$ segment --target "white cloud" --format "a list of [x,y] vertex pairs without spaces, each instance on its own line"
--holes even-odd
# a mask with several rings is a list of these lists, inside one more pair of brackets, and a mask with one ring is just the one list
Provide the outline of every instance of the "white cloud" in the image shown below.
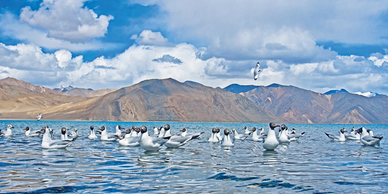
[[8,13],[1,15],[0,13],[0,25],[2,29],[4,35],[34,44],[35,45],[49,49],[64,49],[76,52],[88,50],[94,50],[107,49],[115,47],[116,45],[109,43],[104,43],[97,41],[91,41],[83,43],[74,43],[69,41],[48,37],[47,32],[34,28],[28,25],[17,20],[13,15]]
[[316,45],[316,41],[331,41],[349,44],[388,44],[385,33],[388,26],[383,23],[388,5],[385,1],[356,1],[349,4],[346,0],[332,1],[311,1],[299,0],[291,2],[282,0],[268,1],[235,1],[227,0],[222,2],[201,0],[188,2],[176,0],[160,1],[131,1],[146,5],[158,4],[165,15],[159,18],[163,24],[167,24],[167,27],[171,33],[170,37],[174,36],[174,40],[178,42],[191,42],[207,48],[205,59],[215,57],[230,60],[281,60],[288,63],[312,63],[330,60],[334,60],[337,54],[332,51],[324,49]]
[[33,10],[29,7],[24,7],[21,11],[20,20],[27,23],[32,26],[42,29],[48,32],[48,37],[74,42],[84,41],[86,39],[100,37],[104,36],[107,32],[107,28],[109,24],[109,21],[113,19],[113,16],[97,15],[93,10],[83,7],[85,0],[45,0],[41,3],[41,7],[37,10]]
[[135,39],[138,44],[144,45],[148,45],[165,46],[172,46],[172,44],[168,42],[168,40],[162,36],[163,35],[159,32],[153,32],[149,30],[143,30],[140,34],[139,36],[135,35],[132,36],[131,39]]

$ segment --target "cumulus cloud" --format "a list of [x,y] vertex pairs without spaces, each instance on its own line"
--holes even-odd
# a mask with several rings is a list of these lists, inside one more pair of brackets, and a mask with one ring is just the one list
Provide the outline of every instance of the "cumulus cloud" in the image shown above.
[[140,34],[139,36],[135,35],[134,35],[130,38],[133,39],[139,44],[144,45],[148,45],[165,46],[172,46],[172,44],[168,42],[168,41],[165,37],[164,38],[160,32],[153,32],[150,30],[143,30]]
[[20,16],[20,20],[27,23],[31,26],[36,27],[48,32],[48,37],[74,42],[84,41],[86,39],[100,37],[104,36],[107,32],[107,28],[109,24],[109,21],[113,19],[113,16],[98,15],[92,10],[84,6],[84,2],[88,0],[43,0],[39,9],[37,10],[32,10],[31,7],[24,7],[21,11]]
[[161,57],[156,59],[151,60],[153,61],[162,63],[164,62],[176,64],[181,64],[182,62],[181,60],[170,55],[166,54]]
[[316,41],[331,41],[349,44],[384,44],[388,43],[384,33],[388,26],[382,24],[388,5],[383,1],[358,1],[351,4],[344,0],[336,1],[308,1],[300,0],[291,2],[278,0],[274,1],[235,1],[211,2],[203,0],[189,2],[176,0],[160,1],[140,1],[133,0],[129,1],[146,5],[157,4],[166,14],[158,18],[162,23],[167,25],[176,42],[191,42],[208,48],[203,56],[205,60],[214,57],[230,60],[281,60],[288,63],[312,63],[336,59],[337,53],[323,48],[317,45]]
[[6,36],[24,41],[42,47],[49,49],[64,49],[76,52],[88,50],[96,50],[114,48],[116,45],[109,43],[104,43],[95,40],[86,42],[77,42],[77,43],[51,37],[48,37],[48,35],[45,31],[38,29],[32,27],[27,24],[23,23],[16,19],[13,15],[9,13],[0,14],[0,24],[2,33]]

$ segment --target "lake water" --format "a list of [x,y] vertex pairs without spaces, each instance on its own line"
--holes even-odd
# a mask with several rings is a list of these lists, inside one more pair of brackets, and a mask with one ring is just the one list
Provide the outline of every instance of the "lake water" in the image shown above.
[[[384,138],[381,143],[381,147],[366,147],[355,141],[348,141],[344,143],[332,142],[325,136],[324,132],[336,134],[343,127],[349,130],[353,126],[358,129],[361,125],[314,125],[288,124],[289,129],[296,128],[298,133],[306,130],[306,134],[297,141],[286,145],[279,145],[274,152],[263,151],[262,142],[254,142],[249,139],[242,141],[236,141],[234,147],[225,150],[219,143],[207,143],[212,127],[235,129],[242,134],[244,126],[268,129],[268,124],[236,123],[169,123],[174,134],[184,127],[190,132],[205,132],[200,139],[195,140],[178,149],[168,149],[164,147],[159,152],[147,153],[140,147],[122,147],[116,142],[90,141],[87,137],[90,125],[94,125],[95,129],[103,125],[107,127],[108,132],[114,133],[116,124],[127,128],[144,125],[150,129],[161,126],[167,123],[98,122],[45,121],[0,121],[0,129],[6,130],[6,124],[15,126],[12,138],[0,137],[0,192],[37,193],[55,193],[59,192],[82,193],[229,193],[388,193],[388,146]],[[60,139],[60,128],[64,127],[72,129],[77,128],[81,136],[65,149],[57,149],[49,150],[41,148],[41,137],[26,138],[22,129],[28,126],[33,130],[37,130],[48,124],[54,131],[54,139]],[[388,139],[387,125],[364,125],[376,134],[381,134]]]

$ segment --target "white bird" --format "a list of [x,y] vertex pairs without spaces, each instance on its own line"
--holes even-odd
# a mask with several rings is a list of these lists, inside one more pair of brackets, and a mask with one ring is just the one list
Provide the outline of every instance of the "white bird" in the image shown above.
[[56,149],[65,148],[71,144],[71,142],[59,140],[53,140],[51,135],[53,131],[52,130],[52,129],[47,126],[45,127],[47,128],[43,128],[42,131],[43,135],[41,147],[45,149]]
[[42,131],[38,130],[40,131],[36,131],[32,132],[29,127],[24,128],[26,129],[22,129],[26,131],[25,134],[26,137],[36,137],[40,136],[40,132]]
[[91,129],[89,136],[88,134],[88,138],[92,140],[97,139],[97,137],[94,130],[94,126],[90,126],[90,131]]
[[353,127],[350,132],[349,134],[345,134],[346,141],[347,140],[360,140],[360,134],[355,131],[354,128],[355,127]]
[[61,130],[61,140],[64,141],[72,141],[75,139],[71,137],[69,137],[68,132],[68,130],[64,127],[62,127]]
[[140,136],[132,137],[130,133],[131,133],[131,129],[128,129],[125,131],[121,133],[125,133],[125,134],[124,138],[118,141],[121,146],[127,146],[134,147],[140,145]]
[[369,132],[363,127],[359,129],[358,128],[358,133],[361,133],[360,141],[365,145],[370,146],[376,146],[374,145],[380,146],[380,142],[383,137],[384,136],[371,136],[370,134],[370,130]]
[[117,137],[115,133],[114,134],[110,133],[107,133],[105,126],[103,126],[98,129],[101,130],[101,140],[104,141],[116,141],[118,137]]
[[171,135],[170,131],[170,127],[169,124],[166,124],[164,127],[165,132],[164,137],[165,138],[171,137],[170,138],[164,145],[169,148],[177,148],[186,144],[190,141],[192,140],[192,136],[185,136],[175,135]]
[[254,127],[251,129],[252,133],[252,140],[255,141],[263,141],[265,136],[261,135],[261,132],[259,136],[259,134],[257,134],[258,129],[257,131],[256,127]]
[[159,134],[159,129],[155,127],[153,127],[154,136],[158,136]]
[[43,117],[43,115],[41,113],[36,117],[37,121],[40,121]]
[[251,134],[245,135],[247,134],[238,134],[238,132],[234,129],[232,129],[232,131],[234,135],[234,139],[244,140]]
[[279,142],[282,143],[290,143],[291,141],[288,135],[287,136],[285,129],[286,131],[286,126],[283,124],[280,129],[281,130],[279,138]]
[[[303,132],[299,134],[297,134],[295,128],[293,128],[292,132],[288,134],[289,139],[292,141],[298,140],[300,137],[304,136],[305,132]],[[286,130],[288,131],[287,129],[289,128],[286,126]]]
[[221,135],[220,130],[218,127],[217,130],[216,137],[220,140],[218,141],[222,141],[223,137]]
[[116,129],[115,135],[119,137],[120,136],[122,135],[122,131],[120,130],[124,129],[126,129],[122,127],[118,125],[117,124]]
[[234,146],[234,144],[230,136],[229,135],[233,133],[228,130],[230,129],[225,129],[224,131],[224,135],[225,135],[222,141],[221,146],[224,147],[230,147]]
[[9,124],[8,126],[7,124],[7,130],[4,134],[5,137],[9,137],[13,135],[12,130],[14,127],[13,126]]
[[74,131],[69,132],[70,134],[68,135],[74,139],[74,140],[79,137],[78,130],[79,129],[75,128]]
[[263,144],[264,149],[266,149],[268,151],[272,151],[279,145],[279,141],[277,140],[275,131],[273,130],[277,127],[281,127],[280,126],[275,124],[275,123],[272,122],[269,124],[270,128],[268,132],[267,138],[265,140]]
[[217,131],[217,128],[212,128],[212,133],[209,139],[208,140],[209,142],[213,142],[214,143],[219,142],[219,140],[217,136],[217,133],[219,129]]
[[244,131],[245,129],[244,134],[246,135],[250,135],[252,133],[248,128],[247,126],[244,126]]
[[259,75],[258,73],[262,71],[258,68],[260,68],[260,64],[258,61],[254,69],[254,80],[257,80]]
[[205,132],[191,133],[187,133],[187,129],[186,128],[182,128],[184,129],[180,130],[181,133],[182,131],[181,136],[185,136],[183,137],[187,136],[191,136],[193,140],[194,139],[195,139],[197,138]]
[[348,132],[344,129],[346,128],[342,128],[339,132],[340,132],[340,136],[338,136],[331,134],[325,133],[328,137],[334,141],[345,142],[346,140],[344,133],[344,132]]
[[169,139],[170,138],[165,138],[153,137],[149,136],[146,126],[143,126],[139,129],[141,130],[140,143],[141,147],[147,151],[156,151],[160,149]]

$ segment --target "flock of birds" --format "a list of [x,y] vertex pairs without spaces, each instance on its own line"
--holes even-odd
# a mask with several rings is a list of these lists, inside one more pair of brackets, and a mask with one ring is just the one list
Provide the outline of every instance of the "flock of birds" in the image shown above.
[[[172,135],[170,131],[170,125],[166,123],[165,127],[153,128],[153,134],[150,134],[146,126],[141,126],[140,128],[134,127],[126,129],[117,124],[115,133],[108,133],[105,126],[100,127],[96,132],[94,126],[90,126],[90,131],[88,137],[91,140],[98,139],[99,135],[101,141],[116,141],[122,146],[139,146],[147,151],[157,151],[164,146],[168,148],[177,148],[186,144],[191,141],[200,137],[205,132],[193,133],[188,133],[187,128],[180,129],[181,134]],[[262,127],[259,131],[255,126],[250,131],[245,125],[243,134],[239,134],[235,129],[224,129],[224,134],[222,137],[220,128],[213,128],[208,142],[219,143],[220,141],[222,147],[233,147],[235,140],[244,140],[250,137],[254,141],[263,142],[263,148],[268,151],[274,151],[279,144],[283,144],[298,140],[300,137],[304,136],[305,132],[297,133],[295,129],[289,130],[285,124],[279,125],[271,122],[267,133]],[[48,125],[40,130],[33,131],[28,127],[24,128],[25,136],[30,137],[38,137],[43,134],[41,147],[46,149],[57,148],[65,148],[80,136],[76,127],[73,132],[63,126],[61,129],[61,139],[56,141],[53,137],[53,131]],[[338,136],[329,133],[325,133],[332,141],[344,142],[347,140],[357,140],[368,146],[380,146],[380,142],[383,136],[379,135],[374,135],[372,130],[362,127],[356,130],[351,129],[350,133],[344,133],[347,132],[344,128],[339,131],[340,135]],[[7,131],[3,133],[0,128],[0,136],[10,137],[13,135],[12,130],[14,127],[8,124]],[[277,135],[275,131],[276,128],[280,128]]]
[[325,133],[328,137],[334,141],[343,142],[347,141],[348,140],[355,140],[359,141],[365,145],[370,146],[380,146],[380,142],[384,136],[380,135],[374,135],[372,130],[362,127],[356,130],[353,127],[349,133],[344,133],[347,132],[345,128],[342,128],[339,132],[340,136],[337,136],[333,134]]

